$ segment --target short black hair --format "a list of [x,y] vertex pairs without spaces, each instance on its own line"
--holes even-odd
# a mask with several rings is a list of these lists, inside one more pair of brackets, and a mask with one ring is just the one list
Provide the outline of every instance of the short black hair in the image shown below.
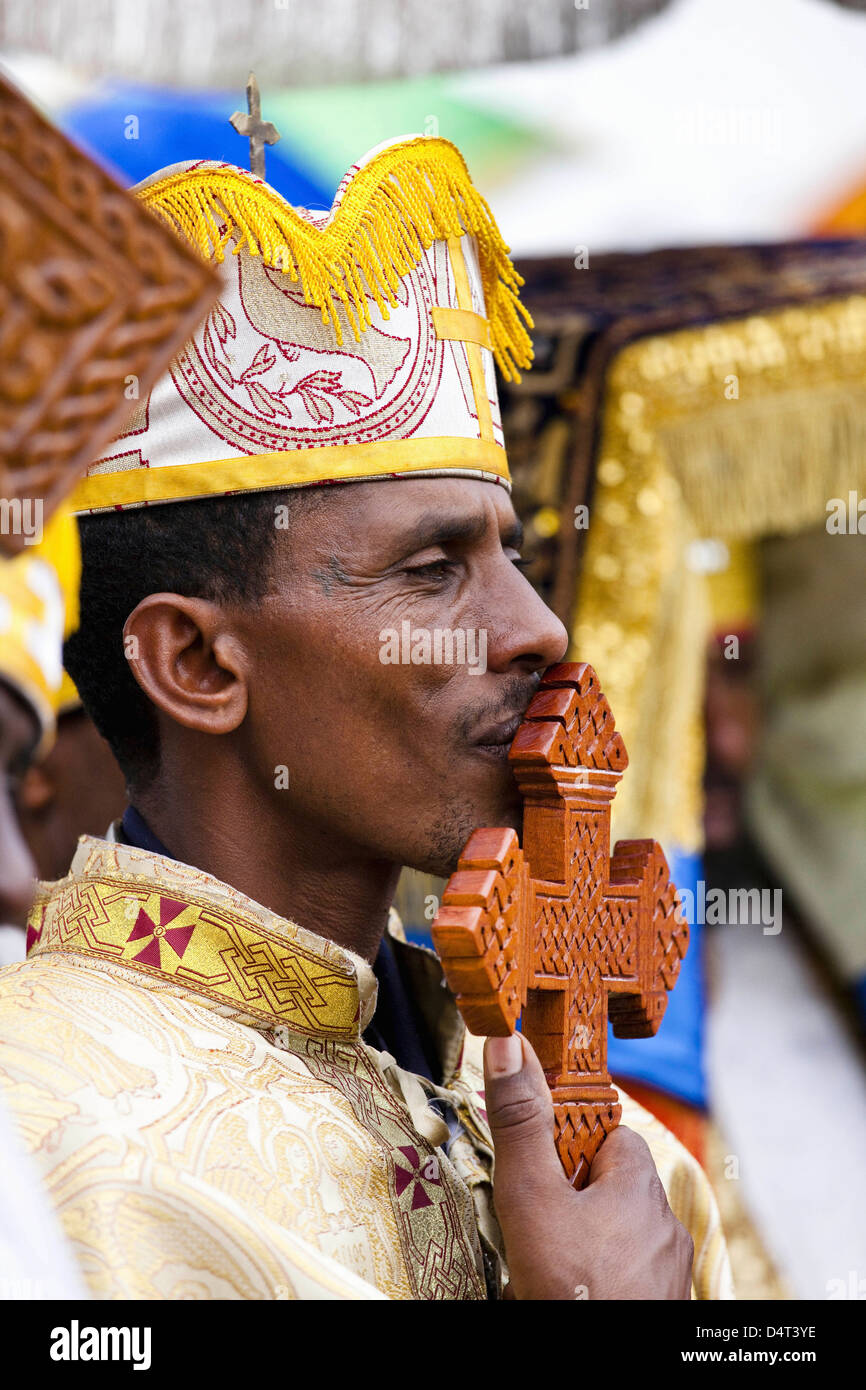
[[320,495],[320,488],[259,492],[157,505],[79,518],[82,558],[79,628],[67,641],[63,658],[85,708],[112,749],[131,788],[139,791],[155,778],[159,768],[158,726],[153,706],[133,676],[124,650],[123,627],[130,613],[148,594],[163,591],[225,603],[254,604],[267,593],[277,529],[277,507],[288,507],[288,514]]

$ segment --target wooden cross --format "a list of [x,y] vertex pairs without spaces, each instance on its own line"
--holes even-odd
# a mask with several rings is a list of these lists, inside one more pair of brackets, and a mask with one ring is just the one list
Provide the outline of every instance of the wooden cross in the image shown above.
[[274,145],[281,137],[275,125],[261,120],[261,104],[259,88],[254,72],[250,72],[246,89],[248,113],[236,112],[230,117],[230,122],[236,131],[249,139],[250,151],[250,168],[253,173],[264,180],[265,176],[265,160],[264,145]]
[[[121,434],[134,410],[198,326],[219,293],[221,281],[213,269],[38,113],[18,90],[0,76],[0,502],[39,504],[45,522],[105,445]],[[0,558],[23,548],[25,535],[7,523],[11,510],[0,519]]]
[[503,1036],[512,1033],[522,1013],[522,1029],[538,1054],[553,1094],[556,1146],[567,1176],[579,1188],[585,1184],[593,1157],[622,1114],[607,1069],[607,1026],[609,1016],[618,1037],[642,1037],[656,1033],[689,942],[662,848],[652,840],[620,841],[609,858],[611,802],[629,759],[594,670],[587,663],[567,663],[548,669],[511,746],[510,762],[524,798],[523,848],[513,830],[481,828],[473,833],[448,884],[433,926],[433,940],[467,1026],[474,1033]]

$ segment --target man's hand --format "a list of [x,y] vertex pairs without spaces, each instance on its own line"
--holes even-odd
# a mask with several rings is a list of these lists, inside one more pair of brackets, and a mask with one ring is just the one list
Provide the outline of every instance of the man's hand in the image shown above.
[[689,1299],[694,1242],[673,1214],[645,1141],[633,1131],[620,1125],[604,1142],[594,1160],[586,1189],[577,1192],[566,1179],[553,1143],[554,1118],[551,1096],[540,1064],[530,1044],[518,1034],[510,1038],[489,1038],[485,1045],[486,1105],[495,1145],[494,1202],[505,1242],[511,1293],[518,1299]]

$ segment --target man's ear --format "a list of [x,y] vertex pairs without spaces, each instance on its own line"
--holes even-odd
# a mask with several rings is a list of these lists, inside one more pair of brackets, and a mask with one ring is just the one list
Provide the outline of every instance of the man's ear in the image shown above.
[[135,678],[151,702],[178,724],[210,734],[226,734],[238,728],[246,715],[248,702],[247,666],[243,644],[231,630],[224,611],[216,602],[169,593],[147,595],[129,616],[124,627],[124,650]]

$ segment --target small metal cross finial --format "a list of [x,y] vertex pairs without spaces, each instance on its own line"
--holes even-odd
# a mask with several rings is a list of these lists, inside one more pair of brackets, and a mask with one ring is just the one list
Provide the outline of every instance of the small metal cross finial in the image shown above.
[[248,113],[235,112],[230,119],[231,124],[238,133],[248,138],[250,146],[250,166],[253,173],[264,180],[265,177],[265,144],[273,145],[282,137],[272,122],[262,122],[261,117],[261,103],[259,89],[254,73],[250,72],[246,89],[248,109]]

